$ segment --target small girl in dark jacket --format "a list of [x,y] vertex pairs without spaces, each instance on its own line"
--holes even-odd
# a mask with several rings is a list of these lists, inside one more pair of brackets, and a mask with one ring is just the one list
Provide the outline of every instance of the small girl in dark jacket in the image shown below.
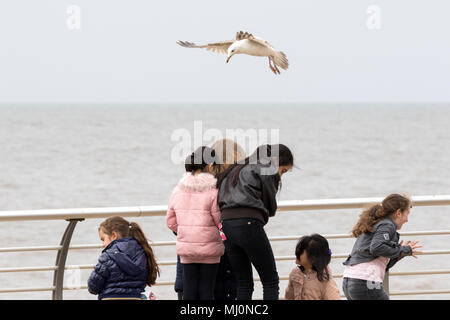
[[99,225],[99,236],[104,248],[99,258],[98,263],[88,279],[88,292],[99,295],[99,300],[118,299],[132,299],[141,300],[141,294],[145,289],[146,285],[153,285],[159,273],[159,268],[157,264],[152,250],[143,232],[137,223],[133,222],[129,222],[120,216],[116,216],[107,219]]

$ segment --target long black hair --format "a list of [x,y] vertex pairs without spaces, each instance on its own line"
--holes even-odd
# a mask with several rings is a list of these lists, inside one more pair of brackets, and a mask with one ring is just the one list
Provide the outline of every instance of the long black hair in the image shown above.
[[[216,176],[217,180],[216,188],[219,188],[225,178],[228,177],[230,182],[232,186],[236,186],[239,178],[239,173],[246,165],[251,164],[259,164],[270,165],[275,157],[278,166],[293,166],[293,157],[292,153],[287,146],[280,144],[275,144],[273,145],[262,145],[257,148],[253,153],[253,154],[243,160],[236,163],[227,168],[224,172],[221,173]],[[277,172],[273,176],[276,183],[278,186],[281,180]]]
[[[228,175],[232,186],[236,186],[239,179],[239,174],[244,167],[249,164],[259,164],[270,165],[274,157],[277,161],[279,166],[294,166],[294,157],[290,149],[283,144],[278,144],[270,145],[266,144],[260,146],[248,157],[232,165],[226,170],[216,176],[217,180],[217,187],[218,189]],[[281,180],[277,171],[273,176],[275,184],[279,185]]]
[[312,265],[313,270],[317,271],[317,277],[319,281],[328,281],[330,277],[327,267],[331,260],[331,253],[328,242],[324,237],[318,234],[313,234],[309,236],[304,236],[300,238],[296,246],[295,253],[298,260],[305,250],[306,250],[307,257]]

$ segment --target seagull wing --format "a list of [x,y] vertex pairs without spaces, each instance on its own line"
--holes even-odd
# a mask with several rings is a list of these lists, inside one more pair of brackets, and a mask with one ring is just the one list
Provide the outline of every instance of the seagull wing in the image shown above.
[[247,39],[255,43],[256,44],[271,48],[272,49],[274,49],[274,47],[267,41],[258,37],[254,36],[251,33],[240,31],[236,33],[236,40],[242,40]]
[[240,31],[236,33],[236,40],[250,39],[254,38],[255,37],[251,34],[247,32],[244,33],[243,31]]
[[250,39],[251,41],[259,44],[270,48],[273,49],[274,49],[273,45],[272,45],[267,41],[263,39],[256,37],[252,37],[254,38]]
[[191,48],[203,48],[210,51],[217,53],[227,54],[228,52],[228,47],[236,40],[229,40],[227,41],[223,41],[214,43],[210,43],[205,45],[197,45],[191,42],[183,41],[177,41],[177,44],[184,47]]

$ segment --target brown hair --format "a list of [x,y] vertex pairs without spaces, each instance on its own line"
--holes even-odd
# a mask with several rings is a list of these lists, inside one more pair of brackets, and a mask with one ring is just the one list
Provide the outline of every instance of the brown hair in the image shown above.
[[245,158],[245,152],[243,148],[235,141],[228,139],[222,139],[216,141],[211,147],[215,152],[218,162],[212,165],[212,170],[213,170],[212,174],[217,175],[221,173],[227,169],[231,165]]
[[364,210],[360,215],[359,220],[352,230],[353,237],[357,237],[362,234],[368,232],[373,232],[373,226],[378,222],[387,217],[391,217],[399,208],[402,212],[411,207],[411,201],[409,197],[403,195],[397,194],[390,194],[379,204],[374,204]]
[[149,286],[153,285],[160,273],[159,268],[154,256],[153,251],[149,243],[142,230],[138,224],[134,222],[129,222],[123,218],[119,216],[115,216],[107,219],[100,224],[99,228],[106,234],[110,236],[115,232],[117,233],[119,238],[131,237],[135,239],[143,248],[146,255],[149,269],[149,276],[147,282]]

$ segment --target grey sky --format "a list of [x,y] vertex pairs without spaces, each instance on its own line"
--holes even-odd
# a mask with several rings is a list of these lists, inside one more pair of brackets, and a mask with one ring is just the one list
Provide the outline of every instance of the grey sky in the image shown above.
[[[175,1],[57,0],[1,0],[0,8],[0,103],[240,103],[374,102],[450,102],[450,2],[446,0],[379,0],[249,1],[211,1],[179,0]],[[225,63],[226,56],[198,49],[187,49],[176,45],[177,39],[203,43],[232,39],[239,30],[248,31],[269,41],[278,49],[286,52],[291,68],[277,76],[269,70],[267,59],[239,55],[232,58],[229,64]],[[69,30],[67,25],[68,14],[66,10],[72,4],[81,8],[80,30]],[[371,30],[365,25],[369,15],[366,11],[369,5],[377,5],[381,10],[379,18],[381,29]]]

